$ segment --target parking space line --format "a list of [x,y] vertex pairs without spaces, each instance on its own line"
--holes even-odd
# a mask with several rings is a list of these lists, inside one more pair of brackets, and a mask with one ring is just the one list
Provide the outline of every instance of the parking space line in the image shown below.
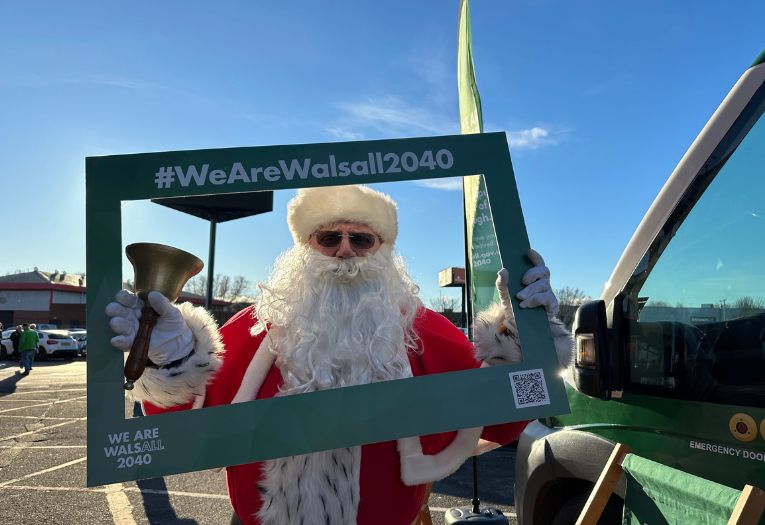
[[12,408],[0,410],[0,414],[4,413],[9,412],[31,408],[42,407],[46,407],[50,406],[54,404],[53,400],[47,402],[38,404]]
[[[20,398],[18,399],[15,398],[11,399],[0,399],[0,405],[6,405],[12,403],[48,403],[52,401],[66,401],[66,399],[53,398],[43,399],[38,399]],[[81,395],[76,398],[72,397],[68,399],[82,399]]]
[[85,400],[87,399],[87,395],[82,395],[84,396],[79,396],[67,399],[59,400],[55,400],[54,403],[57,404],[61,404],[70,402],[74,401]]
[[73,421],[67,421],[53,425],[46,426],[39,429],[34,430],[10,436],[4,437],[0,437],[0,442],[9,440],[39,432],[45,430],[59,427],[77,422],[77,420]]
[[[226,500],[230,498],[225,494],[215,494],[168,490],[146,489],[141,489],[137,487],[128,487],[122,486],[121,491],[126,492],[160,495],[176,496],[207,499]],[[3,488],[5,490],[14,489],[46,492],[47,491],[58,491],[63,492],[67,491],[105,493],[116,492],[111,486],[103,487],[75,487],[11,485]],[[431,511],[446,511],[446,509],[431,507]]]
[[0,418],[6,418],[29,419],[42,420],[67,421],[76,420],[85,421],[87,417],[59,417],[37,416],[25,416],[13,414],[0,414]]
[[[26,449],[64,449],[83,448],[87,448],[87,445],[47,445],[31,446],[32,445],[24,447]],[[14,445],[0,445],[0,449],[10,449],[21,448],[18,443]]]
[[47,402],[34,405],[30,405],[0,410],[0,414],[14,411],[21,410],[38,407],[49,406],[71,402],[76,401],[85,401],[87,396],[79,396],[74,398],[62,400],[51,400]]
[[38,486],[16,485],[12,485],[4,487],[4,491],[11,490],[36,491],[43,492],[57,491],[60,492],[87,492],[100,493],[105,492],[105,489],[101,488],[76,487],[54,486]]
[[139,492],[143,494],[168,495],[202,498],[209,499],[229,499],[228,495],[222,494],[211,494],[168,490],[148,489],[144,489],[137,487],[125,487],[124,492]]
[[120,483],[105,486],[108,506],[115,525],[137,525],[132,514],[132,506],[127,496],[123,490],[123,485]]
[[0,483],[0,488],[5,487],[12,484],[22,480],[41,475],[50,472],[62,469],[75,464],[85,461],[88,457],[84,457],[59,465],[46,469],[28,474],[18,478]]
[[26,391],[22,389],[21,390],[17,388],[13,394],[8,394],[0,395],[0,398],[10,396],[10,395],[29,394],[35,393],[68,392],[85,391],[88,389],[84,388],[58,389],[53,390],[47,389],[49,390],[34,390]]
[[14,403],[35,402],[51,402],[56,400],[54,399],[0,399],[0,404],[7,403]]

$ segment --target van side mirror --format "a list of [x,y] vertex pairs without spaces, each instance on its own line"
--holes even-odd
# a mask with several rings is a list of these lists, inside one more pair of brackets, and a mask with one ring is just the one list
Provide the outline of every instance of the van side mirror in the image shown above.
[[589,396],[606,400],[610,398],[611,368],[605,304],[604,300],[594,300],[582,304],[577,310],[573,327],[575,342],[575,361],[573,369],[574,382],[578,390]]

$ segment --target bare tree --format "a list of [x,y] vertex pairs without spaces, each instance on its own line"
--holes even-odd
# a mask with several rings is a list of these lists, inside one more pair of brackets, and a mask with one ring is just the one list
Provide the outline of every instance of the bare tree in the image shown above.
[[738,310],[737,315],[744,317],[754,315],[765,311],[765,301],[761,298],[756,298],[749,296],[743,296],[736,299],[731,306],[731,309],[735,309]]
[[[243,296],[247,295],[250,290],[250,282],[244,277],[240,275],[233,277],[221,274],[216,274],[213,281],[213,298],[231,302],[236,302]],[[188,281],[184,290],[190,293],[204,296],[207,292],[207,277],[204,275],[198,275]]]
[[460,302],[461,301],[457,298],[443,295],[429,301],[432,309],[437,312],[441,312],[454,311]]
[[213,284],[213,296],[221,299],[225,299],[229,297],[229,287],[231,278],[227,275],[216,274]]
[[564,287],[554,290],[554,291],[560,305],[565,305],[578,306],[592,298],[584,293],[586,292],[578,288]]
[[206,275],[198,274],[198,275],[189,280],[183,290],[192,294],[203,296],[206,294],[207,283],[207,279]]
[[233,279],[230,285],[230,296],[232,300],[236,300],[236,298],[241,297],[248,294],[250,290],[250,283],[247,279],[240,275],[236,275]]
[[584,291],[578,288],[573,288],[568,286],[554,290],[559,303],[559,311],[558,318],[570,329],[574,320],[576,311],[581,304],[592,299]]
[[645,304],[647,305],[645,306],[656,307],[671,307],[671,305],[669,302],[662,300],[651,300]]

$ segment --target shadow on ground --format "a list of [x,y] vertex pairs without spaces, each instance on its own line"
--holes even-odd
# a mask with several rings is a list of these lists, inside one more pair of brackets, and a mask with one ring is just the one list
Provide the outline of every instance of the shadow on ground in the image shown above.
[[[179,518],[169,499],[168,490],[165,480],[161,477],[153,478],[135,481],[139,488],[145,510],[145,514],[150,524],[199,525],[195,519]],[[133,417],[143,417],[143,412],[139,403],[134,403],[133,408]]]
[[[0,380],[0,396],[13,394],[16,390],[16,386],[19,382],[24,380],[27,376],[22,376],[20,370],[17,370],[15,374],[11,376],[4,379]],[[14,362],[11,365],[3,368],[14,368],[17,366]]]
[[[478,497],[483,502],[490,502],[494,504],[514,506],[514,471],[516,451],[515,445],[509,445],[487,453],[477,458],[478,475]],[[462,498],[473,499],[473,460],[468,460],[452,475],[434,485],[433,491],[442,494]]]

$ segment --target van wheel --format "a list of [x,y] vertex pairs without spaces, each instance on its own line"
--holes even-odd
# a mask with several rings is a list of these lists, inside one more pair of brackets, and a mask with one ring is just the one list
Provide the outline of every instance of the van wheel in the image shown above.
[[36,358],[40,361],[44,361],[47,360],[48,356],[44,348],[43,347],[39,347]]
[[7,360],[8,358],[7,350],[6,350],[4,346],[0,345],[0,360]]
[[[584,493],[571,498],[562,505],[553,518],[551,525],[574,525],[576,522],[589,496],[589,493]],[[598,521],[598,525],[622,525],[622,512],[623,504],[620,498],[612,496]]]

